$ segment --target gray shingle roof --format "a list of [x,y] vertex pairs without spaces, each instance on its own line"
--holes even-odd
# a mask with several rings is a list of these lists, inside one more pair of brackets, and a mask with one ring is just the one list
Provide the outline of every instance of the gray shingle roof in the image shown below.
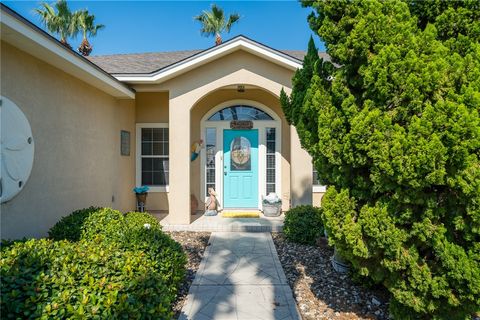
[[[91,56],[87,58],[107,72],[113,74],[122,74],[126,73],[131,74],[139,73],[141,74],[150,73],[166,67],[203,51],[204,50],[188,50],[186,51],[160,52],[150,53],[128,54],[119,54],[109,55]],[[279,50],[282,52],[299,60],[303,60],[305,53],[304,51],[294,50]],[[323,58],[329,60],[328,54],[319,51],[319,55]]]

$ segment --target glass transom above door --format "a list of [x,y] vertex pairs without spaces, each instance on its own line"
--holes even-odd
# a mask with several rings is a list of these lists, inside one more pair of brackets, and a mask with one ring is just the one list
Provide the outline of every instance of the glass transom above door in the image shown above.
[[258,204],[258,129],[248,130],[229,130],[225,129],[223,133],[224,149],[224,178],[223,189],[224,198],[223,200],[225,208],[257,208]]

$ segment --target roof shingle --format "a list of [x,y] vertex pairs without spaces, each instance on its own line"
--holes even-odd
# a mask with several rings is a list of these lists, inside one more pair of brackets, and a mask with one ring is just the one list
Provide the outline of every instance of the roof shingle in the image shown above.
[[[184,51],[163,52],[130,54],[118,54],[110,55],[90,56],[88,59],[110,74],[148,74],[164,68],[203,51],[204,50],[188,50]],[[304,51],[296,50],[280,50],[281,52],[286,54],[299,60],[303,60],[305,53]],[[329,61],[329,56],[324,52],[319,52],[319,56]]]

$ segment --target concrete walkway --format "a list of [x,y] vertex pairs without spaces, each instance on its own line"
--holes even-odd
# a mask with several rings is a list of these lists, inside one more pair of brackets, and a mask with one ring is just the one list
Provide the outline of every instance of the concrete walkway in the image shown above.
[[238,320],[252,320],[256,319],[265,320],[299,320],[300,316],[296,308],[296,304],[277,255],[270,233],[222,232],[213,232],[211,236],[208,247],[197,274],[190,289],[186,303],[179,318],[181,320]]
[[283,213],[280,217],[265,217],[261,212],[259,218],[223,218],[221,212],[216,216],[205,216],[201,213],[192,216],[192,223],[185,225],[177,225],[170,223],[168,214],[149,212],[152,214],[160,221],[164,231],[208,231],[212,232],[219,231],[248,232],[281,232],[283,228],[284,217]]

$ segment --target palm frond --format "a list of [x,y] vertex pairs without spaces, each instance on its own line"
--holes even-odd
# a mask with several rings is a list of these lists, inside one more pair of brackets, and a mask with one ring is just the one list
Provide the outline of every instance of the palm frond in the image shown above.
[[205,10],[199,15],[194,17],[194,19],[202,24],[200,31],[203,36],[214,36],[218,39],[221,44],[221,33],[224,31],[230,32],[231,26],[241,18],[238,14],[233,14],[229,16],[228,21],[225,20],[225,15],[223,9],[215,4],[211,4],[211,11]]
[[227,24],[226,22],[225,30],[229,33],[231,28],[234,23],[238,22],[239,18],[240,20],[240,15],[235,13],[230,15]]

